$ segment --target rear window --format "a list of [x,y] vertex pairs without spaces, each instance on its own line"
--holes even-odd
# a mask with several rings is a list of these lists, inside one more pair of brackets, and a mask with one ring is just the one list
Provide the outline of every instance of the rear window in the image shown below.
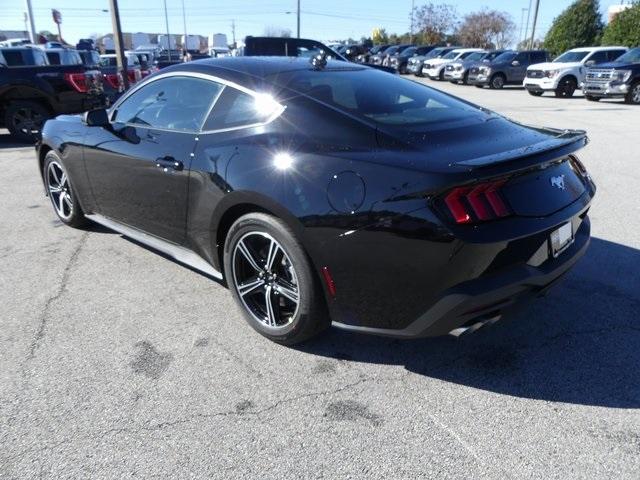
[[407,127],[425,125],[441,122],[458,120],[469,116],[470,112],[478,112],[476,108],[421,84],[371,69],[339,69],[341,70],[301,71],[292,72],[286,82],[286,87],[353,115],[383,125]]
[[20,51],[3,51],[3,55],[8,66],[16,66],[25,65]]

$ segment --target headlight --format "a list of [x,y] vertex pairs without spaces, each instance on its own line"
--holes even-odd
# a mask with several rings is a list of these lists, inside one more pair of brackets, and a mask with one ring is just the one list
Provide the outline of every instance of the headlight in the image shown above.
[[456,65],[455,67],[454,65],[454,70],[459,71],[463,70],[462,69],[462,66],[460,65]]
[[546,70],[542,73],[544,73],[545,77],[549,78],[553,78],[557,76],[559,72],[559,70]]
[[482,75],[487,75],[487,76],[491,74],[491,68],[487,67],[482,67],[479,69],[479,73],[484,74]]
[[628,81],[631,76],[632,72],[631,70],[615,70],[613,76],[613,80],[618,81],[624,83]]

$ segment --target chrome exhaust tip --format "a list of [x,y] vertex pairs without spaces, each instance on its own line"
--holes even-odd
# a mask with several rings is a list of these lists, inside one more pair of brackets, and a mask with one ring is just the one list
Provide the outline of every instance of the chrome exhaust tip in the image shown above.
[[489,318],[484,319],[476,322],[470,325],[459,327],[449,332],[449,335],[459,338],[464,335],[470,334],[478,330],[483,327],[491,325],[497,322],[502,318],[502,314],[498,314]]

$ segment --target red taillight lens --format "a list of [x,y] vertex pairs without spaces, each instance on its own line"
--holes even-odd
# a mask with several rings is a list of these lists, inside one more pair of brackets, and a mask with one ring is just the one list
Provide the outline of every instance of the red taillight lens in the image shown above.
[[119,78],[117,74],[105,74],[104,77],[109,85],[114,88],[117,89],[119,88]]
[[78,92],[82,93],[86,93],[88,90],[88,83],[86,77],[84,73],[65,73],[64,76],[65,80]]
[[443,201],[454,220],[458,224],[466,224],[483,222],[505,217],[511,215],[511,211],[504,200],[500,190],[507,180],[498,180],[500,181],[487,182],[465,187],[457,187],[452,190],[444,197]]
[[131,84],[136,83],[137,80],[135,71],[129,71],[127,72],[128,76],[128,79]]

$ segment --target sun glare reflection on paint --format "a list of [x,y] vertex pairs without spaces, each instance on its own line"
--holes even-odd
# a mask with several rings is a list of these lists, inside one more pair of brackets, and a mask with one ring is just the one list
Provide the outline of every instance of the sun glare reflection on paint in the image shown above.
[[271,95],[265,94],[259,94],[255,96],[254,103],[254,107],[257,113],[261,116],[265,117],[269,117],[278,111],[281,107],[279,103],[275,101]]
[[293,164],[293,159],[291,155],[285,152],[275,154],[273,159],[273,163],[276,168],[280,170],[285,170],[290,168]]

